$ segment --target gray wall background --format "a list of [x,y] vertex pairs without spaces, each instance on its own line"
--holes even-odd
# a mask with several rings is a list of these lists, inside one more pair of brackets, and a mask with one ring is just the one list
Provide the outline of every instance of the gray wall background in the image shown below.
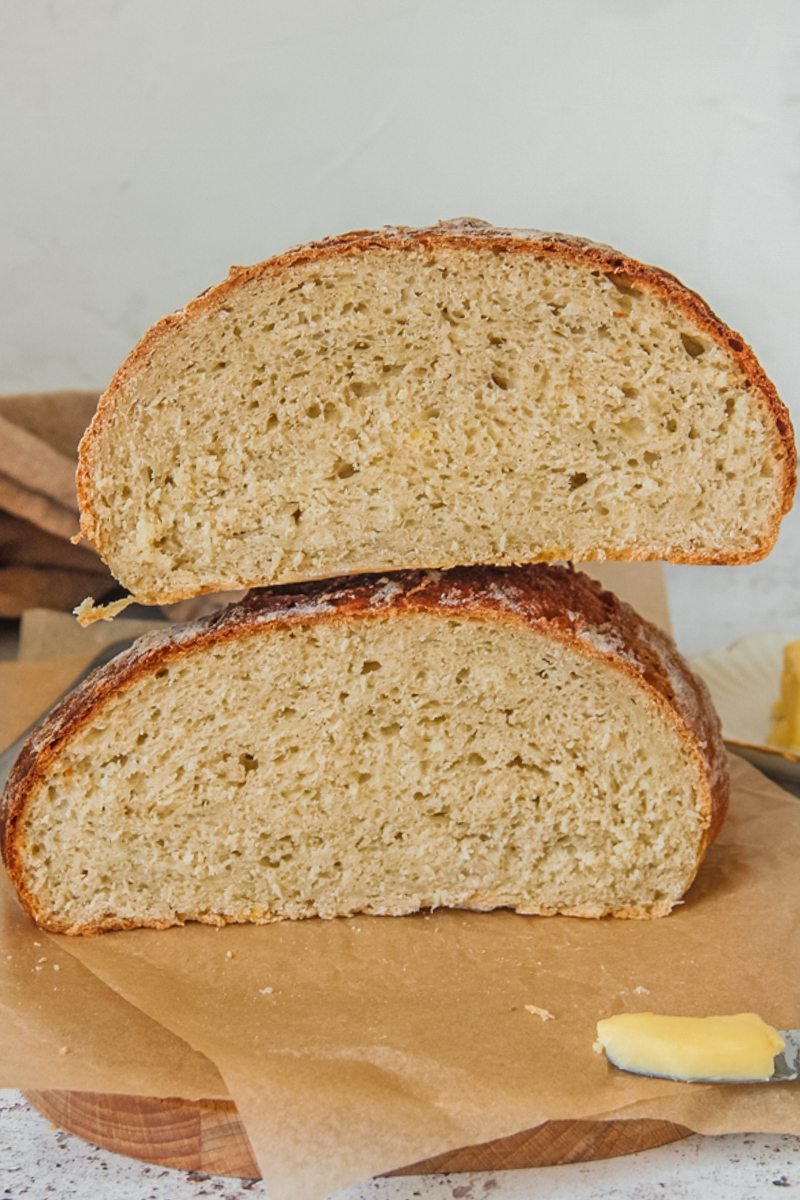
[[[225,274],[230,263],[256,261],[295,243],[353,227],[422,223],[465,213],[504,223],[581,233],[666,267],[699,291],[754,347],[799,421],[800,309],[800,4],[780,0],[493,0],[5,0],[0,6],[0,231],[0,391],[102,386],[148,324]],[[688,653],[756,630],[784,628],[800,637],[800,521],[786,523],[778,549],[765,564],[748,568],[670,568],[668,575],[678,640]]]

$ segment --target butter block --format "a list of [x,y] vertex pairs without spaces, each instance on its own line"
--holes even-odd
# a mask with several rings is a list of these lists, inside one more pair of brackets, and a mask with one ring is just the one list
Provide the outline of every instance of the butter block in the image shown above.
[[770,745],[786,748],[800,747],[800,639],[785,645],[781,683],[781,694],[771,710],[776,723],[766,739]]
[[762,1081],[770,1078],[774,1070],[774,1059],[784,1048],[784,1042],[777,1031],[754,1013],[701,1017],[664,1016],[651,1013],[626,1013],[598,1021],[596,1051],[605,1053],[609,1061],[622,1070],[686,1081]]

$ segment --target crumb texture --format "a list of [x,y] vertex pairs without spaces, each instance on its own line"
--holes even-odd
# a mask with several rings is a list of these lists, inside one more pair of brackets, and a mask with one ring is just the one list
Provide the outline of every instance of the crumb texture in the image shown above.
[[669,911],[691,883],[706,840],[710,771],[686,725],[622,662],[529,625],[438,603],[437,611],[384,609],[386,592],[359,620],[338,617],[332,602],[313,621],[301,612],[293,622],[255,619],[234,637],[215,636],[226,618],[207,623],[168,658],[145,639],[130,682],[100,691],[90,682],[91,709],[36,775],[16,822],[13,874],[40,922],[68,932],[124,925],[254,921],[356,913],[402,914],[440,905],[582,915],[658,916]]
[[746,562],[769,552],[792,487],[793,447],[771,407],[727,341],[664,290],[588,260],[521,251],[498,253],[489,233],[468,243],[417,243],[400,249],[348,241],[347,252],[298,255],[281,268],[244,271],[157,328],[119,373],[82,448],[82,525],[120,581],[141,600],[153,602],[209,591],[366,571],[495,563],[619,558]]

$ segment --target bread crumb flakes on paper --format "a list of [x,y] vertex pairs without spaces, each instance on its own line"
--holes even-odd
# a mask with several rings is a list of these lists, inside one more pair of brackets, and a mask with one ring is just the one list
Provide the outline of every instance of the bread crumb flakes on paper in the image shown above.
[[641,995],[650,994],[649,989],[641,985],[639,985],[633,989],[634,994]]
[[259,995],[267,995],[272,994],[274,989],[271,987],[266,987],[259,989]]
[[227,960],[232,960],[235,956],[235,950],[227,950],[225,956]]
[[530,1004],[526,1004],[524,1007],[525,1011],[539,1017],[544,1022],[555,1019],[554,1014],[544,1008]]
[[61,1056],[67,1056],[70,1052],[68,1046],[64,1045],[59,1048],[58,1053]]

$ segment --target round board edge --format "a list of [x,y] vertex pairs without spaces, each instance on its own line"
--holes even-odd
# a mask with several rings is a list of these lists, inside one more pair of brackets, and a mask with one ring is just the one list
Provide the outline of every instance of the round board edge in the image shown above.
[[[57,1126],[107,1150],[161,1166],[241,1178],[261,1177],[244,1126],[232,1101],[168,1099],[119,1094],[58,1090],[29,1090],[24,1093],[31,1104]],[[630,1119],[605,1121],[577,1120],[555,1120],[499,1139],[453,1150],[389,1171],[388,1175],[416,1175],[516,1169],[592,1161],[626,1155],[668,1144],[692,1135],[686,1127],[663,1120]]]

